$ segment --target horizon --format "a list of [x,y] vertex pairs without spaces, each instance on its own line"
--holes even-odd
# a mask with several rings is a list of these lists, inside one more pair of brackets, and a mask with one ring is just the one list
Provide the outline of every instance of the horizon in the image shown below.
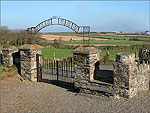
[[[92,31],[89,33],[104,33],[102,32],[106,33],[104,32],[109,33],[109,32],[112,33],[118,32],[131,33],[145,33],[146,31],[134,32],[130,32],[118,31],[99,31],[101,32],[97,31]],[[76,33],[73,31],[58,31],[60,32],[56,31],[51,32],[49,31],[43,31],[38,33]],[[28,29],[10,29],[8,26],[0,26],[0,30],[9,30],[16,31],[21,30],[19,31],[23,30],[24,31]],[[8,27],[9,28],[4,29],[6,28],[2,28],[4,27]],[[150,32],[150,31],[148,31],[146,32]]]
[[[1,26],[7,26],[11,29],[26,29],[30,27],[35,26],[41,22],[51,17],[55,16],[59,16],[67,19],[74,22],[75,23],[80,26],[85,25],[87,25],[91,27],[91,32],[111,32],[115,31],[134,32],[141,32],[150,31],[149,20],[149,7],[150,1],[104,1],[60,1],[62,2],[54,1],[2,1],[1,4]],[[60,26],[50,26],[45,28],[40,32],[72,32],[71,30],[63,26],[58,25]]]

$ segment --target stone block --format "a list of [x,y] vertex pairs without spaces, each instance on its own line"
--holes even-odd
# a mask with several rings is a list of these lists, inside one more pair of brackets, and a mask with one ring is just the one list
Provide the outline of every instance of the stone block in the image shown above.
[[125,64],[130,63],[134,63],[135,61],[135,54],[131,53],[117,53],[116,56],[116,62],[125,63]]

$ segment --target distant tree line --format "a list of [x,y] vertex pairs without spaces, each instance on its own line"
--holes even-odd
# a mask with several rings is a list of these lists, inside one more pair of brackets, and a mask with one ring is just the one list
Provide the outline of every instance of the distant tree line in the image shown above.
[[39,34],[35,35],[30,35],[25,31],[27,30],[21,29],[10,30],[7,26],[1,26],[0,29],[0,47],[3,48],[8,47],[13,45],[14,46],[18,47],[27,43],[34,43],[38,44],[42,46],[43,45],[47,45],[48,43],[47,41],[39,37],[41,36]]
[[0,34],[1,46],[3,47],[7,47],[12,45],[17,46],[23,45],[23,44],[27,43],[29,37],[26,31],[27,30],[20,30],[22,29],[17,30],[19,29],[11,30],[6,26],[1,26],[0,29]]

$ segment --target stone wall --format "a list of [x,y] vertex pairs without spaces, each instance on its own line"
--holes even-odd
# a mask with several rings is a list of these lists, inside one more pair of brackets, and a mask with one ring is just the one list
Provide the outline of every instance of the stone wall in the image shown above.
[[37,81],[37,69],[36,58],[36,54],[41,54],[41,47],[39,45],[33,44],[27,44],[23,45],[23,46],[19,48],[20,52],[20,56],[21,70],[21,76],[22,76],[28,79],[29,80],[33,81]]
[[11,66],[15,63],[16,59],[14,58],[17,58],[13,56],[16,54],[17,54],[18,50],[19,49],[13,46],[10,47],[6,48],[5,47],[2,51],[2,65],[7,66]]
[[147,62],[150,64],[150,49],[145,49],[141,48],[140,50],[139,48],[139,59],[142,64],[144,62],[142,61]]
[[114,62],[114,82],[113,84],[115,88],[119,89],[119,95],[128,98],[130,98],[136,95],[138,91],[143,90],[148,90],[149,88],[149,77],[150,71],[149,64],[140,64],[139,62],[135,62],[135,54],[131,53],[118,53],[116,56],[116,62]]
[[78,47],[80,48],[76,48],[73,52],[74,59],[75,77],[75,88],[79,90],[80,93],[84,93],[91,94],[99,96],[103,96],[114,97],[114,95],[116,95],[118,91],[115,89],[113,89],[113,85],[109,83],[104,82],[97,80],[94,79],[95,65],[100,63],[96,63],[99,62],[99,50],[93,47]]
[[[131,53],[118,53],[116,56],[116,62],[113,63],[114,69],[112,75],[113,76],[110,76],[111,72],[107,71],[103,71],[99,69],[98,64],[99,66],[99,52],[96,48],[92,47],[79,47],[74,50],[73,55],[74,59],[75,77],[75,88],[79,90],[79,92],[84,93],[93,94],[99,96],[104,96],[111,97],[115,98],[119,96],[127,98],[130,98],[134,96],[140,91],[145,91],[149,89],[150,65],[148,64],[142,63],[142,64],[138,61],[135,60],[135,54]],[[98,79],[94,79],[98,77],[99,77],[103,79]],[[95,75],[93,74],[98,74],[98,76],[94,77]],[[112,79],[112,82],[108,81]],[[108,79],[106,80],[101,80],[104,79]]]
[[141,64],[137,63],[136,70],[136,79],[137,83],[136,86],[137,84],[137,89],[138,91],[143,90],[141,91],[145,90],[149,90],[150,86],[149,84],[150,78],[149,79],[150,75],[150,65],[148,64],[144,64],[146,63]]

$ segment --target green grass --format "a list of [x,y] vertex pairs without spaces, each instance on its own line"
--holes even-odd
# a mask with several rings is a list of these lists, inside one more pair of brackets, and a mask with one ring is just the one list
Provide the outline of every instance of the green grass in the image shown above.
[[150,37],[145,37],[131,36],[115,36],[111,35],[113,36],[103,35],[91,35],[91,37],[103,38],[116,39],[126,39],[124,40],[133,39],[143,39],[141,40],[145,39],[143,40],[149,39],[150,41]]
[[[62,58],[63,57],[72,56],[73,54],[73,50],[71,49],[63,49],[49,48],[43,48],[42,51],[43,57],[46,59],[51,59],[51,61],[54,57],[54,52],[55,54],[55,58],[58,59]],[[136,51],[136,56],[138,56],[138,51],[136,50],[102,50],[100,54],[100,58],[101,60],[106,53],[107,52],[111,53],[110,54],[110,58],[111,60],[115,60],[116,54],[117,53],[122,52],[135,53]]]
[[0,68],[0,73],[10,72],[3,69],[6,68],[10,70],[11,71],[17,70],[16,69],[15,65],[9,67],[5,67],[1,65]]
[[63,57],[72,56],[72,51],[74,50],[70,49],[63,49],[49,48],[43,48],[42,51],[43,57],[46,59],[52,59],[50,60],[54,59],[54,55],[55,57],[55,59],[59,59]]
[[[117,40],[110,40],[106,41],[92,41],[89,43],[95,45],[96,43],[96,45],[100,44],[109,45],[107,44],[112,45],[146,45],[150,44],[150,42],[134,41],[130,41],[124,40],[120,41],[122,40],[115,41]],[[83,44],[83,42],[81,41],[77,41],[73,42],[59,42],[62,44]]]

